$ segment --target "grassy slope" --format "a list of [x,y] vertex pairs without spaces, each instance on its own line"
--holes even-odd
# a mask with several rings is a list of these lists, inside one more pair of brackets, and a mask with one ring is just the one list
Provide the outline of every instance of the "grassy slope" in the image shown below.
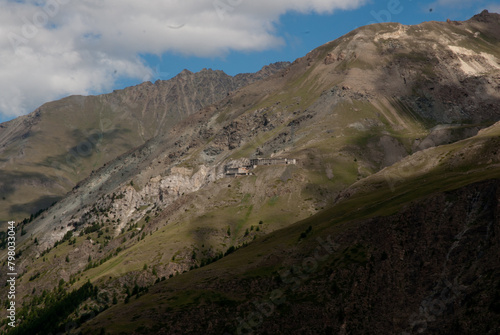
[[[296,221],[315,213],[327,204],[322,198],[332,202],[335,194],[358,179],[358,162],[353,160],[353,156],[358,156],[362,162],[362,155],[338,154],[343,147],[354,143],[363,146],[365,137],[376,137],[379,131],[360,131],[345,127],[351,123],[364,117],[375,117],[376,108],[366,103],[356,105],[359,110],[358,114],[351,113],[352,104],[343,103],[334,110],[340,116],[333,118],[325,118],[319,122],[321,130],[314,129],[316,123],[300,131],[312,135],[303,137],[294,144],[294,149],[288,154],[294,157],[294,153],[314,151],[314,156],[302,160],[302,167],[260,167],[254,171],[255,176],[223,179],[195,193],[195,198],[182,214],[175,217],[172,222],[125,251],[116,259],[114,258],[82,275],[76,285],[83,283],[88,279],[95,280],[111,276],[116,278],[132,271],[141,271],[146,258],[148,264],[163,266],[169,263],[174,255],[186,250],[194,248],[205,253],[224,251],[231,246],[236,246],[249,241],[255,236],[261,236],[268,232],[283,228]],[[333,127],[338,132],[342,131],[345,135],[325,139],[320,132]],[[325,170],[329,166],[334,178],[329,178]],[[250,232],[248,238],[243,236],[248,228]],[[228,227],[232,232],[230,236],[226,234]],[[248,147],[243,147],[240,151],[246,151]],[[115,239],[122,240],[122,234]],[[264,225],[259,225],[259,221],[263,221]],[[160,253],[158,246],[163,248]]]
[[[12,191],[5,194],[6,199],[0,202],[0,221],[25,218],[42,208],[48,207],[54,200],[42,200],[48,195],[59,197],[88,175],[90,171],[98,169],[105,163],[126,151],[140,144],[144,141],[135,129],[136,120],[121,118],[111,111],[109,104],[100,101],[98,97],[70,97],[62,100],[49,103],[43,106],[39,123],[31,130],[30,135],[21,145],[12,152],[5,152],[1,155],[1,159],[12,160],[10,164],[3,167],[2,172],[6,174],[14,173],[18,176]],[[19,156],[18,150],[22,150],[23,154]],[[19,205],[20,200],[24,205]]]
[[[389,184],[383,174],[401,170],[401,166],[397,165],[358,183],[370,191],[364,191],[360,186],[353,196],[320,213],[258,239],[246,247],[219,261],[203,268],[180,275],[154,286],[149,293],[126,305],[121,303],[109,309],[87,324],[83,329],[99,329],[102,325],[112,334],[142,326],[151,326],[155,324],[156,306],[162,306],[174,311],[198,304],[202,301],[242,301],[248,298],[244,296],[230,296],[213,289],[203,290],[206,284],[215,281],[233,281],[244,280],[253,276],[272,276],[288,262],[282,255],[292,253],[308,254],[317,243],[316,238],[335,234],[349,228],[359,220],[379,216],[386,216],[395,213],[409,203],[436,193],[456,189],[469,184],[489,179],[500,178],[499,158],[489,151],[499,143],[500,127],[496,126],[474,138],[429,150],[420,164],[415,163],[412,170],[406,169],[406,178],[394,184]],[[456,160],[455,155],[475,147],[477,156],[470,160],[479,163],[472,165],[466,160]],[[263,265],[263,260],[268,259],[270,255],[276,255],[281,261],[267,266]],[[302,242],[298,241],[300,234],[306,230],[309,225],[313,227],[312,233]],[[437,165],[429,162],[440,156],[446,156]],[[129,321],[132,315],[140,316],[133,322]],[[113,326],[106,323],[110,317],[113,321]]]

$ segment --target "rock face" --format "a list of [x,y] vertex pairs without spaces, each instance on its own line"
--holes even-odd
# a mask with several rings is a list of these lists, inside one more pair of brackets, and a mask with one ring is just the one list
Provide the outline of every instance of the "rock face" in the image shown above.
[[[94,206],[111,209],[112,219],[122,223],[116,225],[115,230],[116,235],[131,221],[136,221],[141,219],[144,215],[144,211],[138,211],[141,207],[147,210],[154,208],[165,208],[172,204],[182,196],[197,191],[207,184],[223,177],[222,173],[216,173],[216,169],[201,165],[196,172],[186,168],[172,168],[168,176],[158,176],[151,178],[139,191],[129,185],[122,186],[114,192],[117,197],[105,198],[96,202]],[[52,234],[53,239],[47,241],[47,247],[59,239]],[[87,216],[83,212],[81,218],[77,224],[83,224]]]
[[0,202],[0,220],[5,221],[27,217],[59,199],[77,183],[106,163],[129,150],[143,144],[152,137],[167,133],[175,124],[201,109],[226,97],[230,92],[279,72],[290,64],[286,62],[281,62],[266,66],[257,73],[240,74],[233,77],[226,74],[222,71],[205,70],[195,73],[185,70],[170,80],[145,83],[104,95],[87,97],[75,96],[45,104],[32,113],[2,124],[0,131],[0,192],[5,199]]

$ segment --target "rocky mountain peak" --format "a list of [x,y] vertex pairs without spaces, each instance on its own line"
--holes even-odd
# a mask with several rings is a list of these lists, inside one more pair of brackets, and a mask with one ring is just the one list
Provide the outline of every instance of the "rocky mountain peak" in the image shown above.
[[481,12],[481,13],[476,15],[472,17],[469,21],[474,21],[488,23],[500,23],[500,14],[496,13],[491,13],[486,9]]

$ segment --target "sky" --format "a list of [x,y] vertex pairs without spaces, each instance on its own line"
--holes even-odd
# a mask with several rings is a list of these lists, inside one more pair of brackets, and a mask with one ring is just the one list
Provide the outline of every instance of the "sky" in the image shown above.
[[416,24],[426,21],[467,20],[484,9],[500,14],[500,0],[238,0],[0,0],[0,123],[33,111],[44,103],[70,95],[91,95],[107,93],[146,81],[166,80],[172,78],[184,69],[196,72],[206,68],[222,70],[231,75],[257,71],[265,65],[279,61],[293,61],[319,46],[343,35],[358,27],[379,22],[398,22],[404,24]]

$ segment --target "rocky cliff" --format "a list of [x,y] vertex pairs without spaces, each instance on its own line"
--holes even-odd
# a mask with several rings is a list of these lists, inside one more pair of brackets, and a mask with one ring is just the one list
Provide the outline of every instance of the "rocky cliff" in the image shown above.
[[205,69],[197,73],[185,70],[170,80],[144,83],[108,94],[88,97],[74,96],[45,104],[32,113],[4,123],[0,124],[0,192],[3,197],[0,202],[0,220],[21,219],[49,206],[92,172],[118,156],[144,143],[151,138],[168,132],[175,124],[204,107],[217,102],[235,90],[280,71],[286,67],[289,63],[279,62],[265,67],[257,73],[240,74],[233,77],[219,71]]

